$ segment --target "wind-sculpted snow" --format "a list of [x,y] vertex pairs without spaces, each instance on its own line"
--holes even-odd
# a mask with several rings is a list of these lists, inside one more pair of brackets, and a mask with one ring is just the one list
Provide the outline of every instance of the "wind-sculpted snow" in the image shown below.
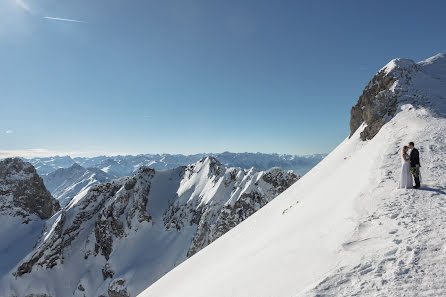
[[[262,296],[288,297],[293,296],[446,296],[445,274],[446,268],[446,207],[446,62],[444,53],[418,63],[405,59],[392,60],[366,89],[358,107],[361,119],[354,126],[353,133],[322,161],[279,196],[207,247],[171,271],[138,296],[144,297],[161,296],[227,297]],[[422,183],[421,189],[397,189],[401,167],[401,148],[412,140],[420,151]],[[385,82],[388,73],[394,77]]]
[[[277,196],[298,179],[294,173],[275,168],[265,172],[253,169],[227,168],[214,158],[208,157],[188,166],[158,172],[148,167],[142,167],[131,177],[127,177],[92,186],[86,195],[72,202],[47,222],[35,247],[0,283],[0,296],[10,296],[32,294],[46,294],[50,296],[63,296],[70,292],[77,296],[134,296],[171,269],[209,244],[248,217]],[[66,279],[70,280],[68,285],[61,285]]]

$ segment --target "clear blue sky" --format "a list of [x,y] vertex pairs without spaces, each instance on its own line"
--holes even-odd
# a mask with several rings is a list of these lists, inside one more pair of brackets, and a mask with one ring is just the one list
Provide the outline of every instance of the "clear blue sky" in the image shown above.
[[[271,152],[304,154],[330,151],[348,135],[350,109],[373,74],[394,57],[403,57],[420,60],[446,50],[446,5],[444,1],[361,1],[167,0],[40,0],[1,0],[0,8],[0,152],[42,149],[50,152],[111,153],[186,153],[230,151],[237,152]],[[51,19],[45,17],[61,18],[82,21],[74,22]]]

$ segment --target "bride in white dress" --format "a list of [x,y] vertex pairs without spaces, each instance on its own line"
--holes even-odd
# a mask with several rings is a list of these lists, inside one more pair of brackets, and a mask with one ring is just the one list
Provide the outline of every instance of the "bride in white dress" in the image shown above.
[[404,146],[403,148],[402,155],[402,161],[401,174],[399,188],[401,189],[405,189],[412,188],[413,186],[413,181],[412,176],[410,172],[410,158],[408,152],[408,146]]

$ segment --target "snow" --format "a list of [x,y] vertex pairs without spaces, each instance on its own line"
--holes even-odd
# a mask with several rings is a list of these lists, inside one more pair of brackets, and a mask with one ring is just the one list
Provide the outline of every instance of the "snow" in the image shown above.
[[103,168],[100,169],[106,173],[108,173],[110,169],[111,165],[107,166]]
[[45,222],[34,216],[32,218],[27,224],[23,223],[24,219],[20,217],[14,217],[7,215],[0,214],[0,253],[2,261],[0,261],[0,278],[12,269],[16,264],[19,261],[31,251],[35,242],[39,236]]
[[[357,234],[364,217],[378,210],[379,202],[399,199],[403,196],[446,199],[443,187],[446,180],[437,173],[446,171],[446,146],[444,140],[446,120],[431,118],[425,110],[403,106],[399,114],[385,126],[375,138],[368,142],[359,142],[359,129],[352,138],[346,140],[324,160],[282,195],[193,257],[176,268],[145,291],[142,296],[295,296],[316,285],[324,277],[340,267],[359,264],[366,251],[358,247],[364,239]],[[420,191],[411,190],[397,191],[399,159],[399,148],[410,140],[416,140],[423,149],[422,154],[423,175],[429,184],[428,190]],[[391,239],[375,241],[381,251],[394,250],[395,244]],[[377,229],[375,234],[367,234],[367,238],[380,238],[392,231],[395,226],[391,225],[383,230]],[[433,143],[432,135],[438,135],[435,145],[435,163],[431,163],[427,150]],[[377,247],[365,243],[371,253]],[[357,250],[350,250],[343,247],[355,245]],[[437,175],[432,177],[432,170],[435,166]],[[294,208],[288,208],[298,202]],[[432,230],[433,234],[440,230]],[[393,211],[398,214],[398,208]]]
[[422,61],[417,64],[421,66],[422,66],[424,72],[425,72],[431,76],[438,79],[446,79],[446,54],[442,53],[441,53]]
[[[437,76],[445,71],[445,67],[422,62],[418,65],[411,60],[397,59],[387,65],[386,70],[390,71],[398,66],[414,73],[409,88],[402,80],[395,86],[406,90],[396,114],[371,141],[359,141],[359,134],[365,127],[360,127],[352,137],[343,141],[338,147],[299,181],[270,203],[210,245],[174,269],[138,296],[144,297],[155,296],[214,296],[276,296],[446,296],[446,232],[446,120],[443,116],[446,93],[446,82]],[[413,140],[420,151],[424,183],[421,189],[398,190],[401,147]]]
[[42,175],[43,180],[46,187],[49,190],[53,197],[57,199],[62,207],[64,207],[69,204],[72,199],[79,200],[82,196],[86,194],[91,187],[96,184],[109,181],[113,179],[113,177],[102,171],[96,168],[90,168],[86,169],[76,163],[68,168],[61,168],[48,174]]

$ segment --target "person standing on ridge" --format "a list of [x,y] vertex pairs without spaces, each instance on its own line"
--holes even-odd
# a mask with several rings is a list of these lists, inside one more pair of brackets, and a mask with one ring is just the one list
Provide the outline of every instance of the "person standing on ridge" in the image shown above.
[[420,170],[419,168],[421,167],[419,157],[419,152],[414,146],[414,142],[409,142],[409,147],[411,151],[410,154],[410,172],[411,172],[413,176],[415,181],[415,185],[414,188],[416,189],[420,188]]

